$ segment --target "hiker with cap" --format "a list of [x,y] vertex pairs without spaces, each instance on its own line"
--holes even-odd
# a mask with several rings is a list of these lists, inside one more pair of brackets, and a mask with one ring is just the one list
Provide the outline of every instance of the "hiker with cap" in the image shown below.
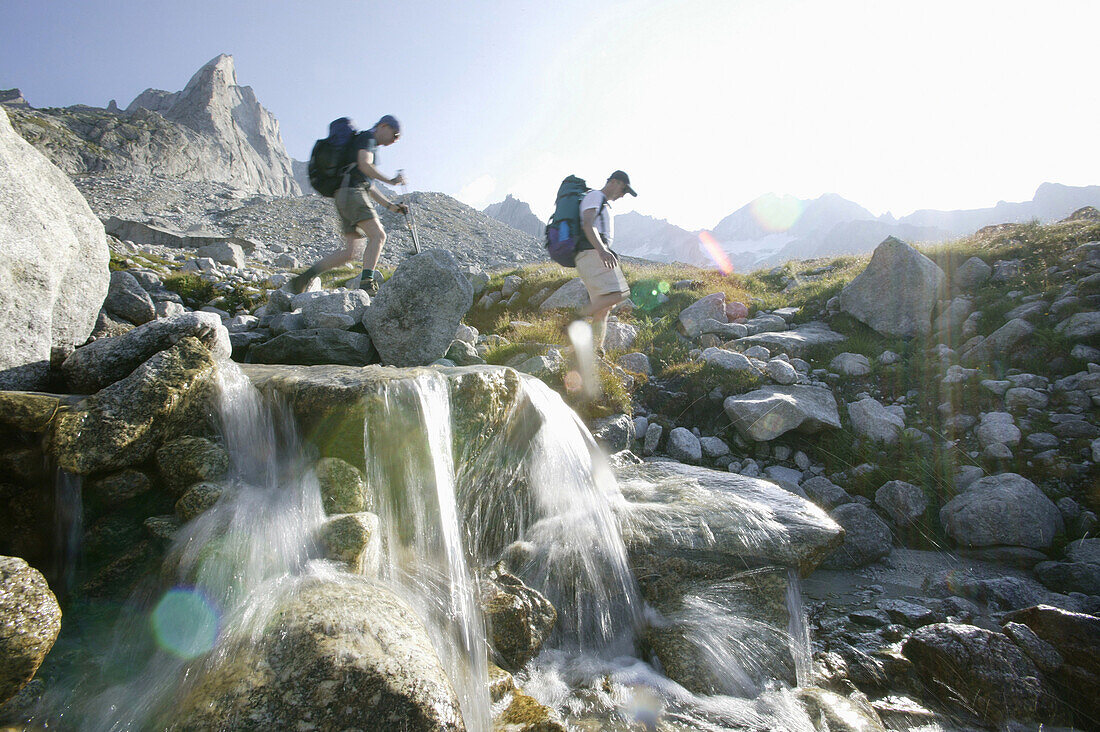
[[347,169],[340,186],[333,196],[345,241],[345,248],[325,257],[291,280],[290,289],[295,293],[300,293],[308,287],[311,280],[326,271],[346,264],[356,258],[366,238],[362,272],[359,287],[372,296],[378,292],[377,265],[387,237],[371,199],[395,213],[406,213],[407,207],[403,204],[391,202],[372,185],[372,180],[380,180],[395,186],[404,183],[404,176],[400,173],[391,178],[381,173],[375,165],[377,147],[391,145],[401,137],[400,124],[393,115],[384,115],[372,128],[354,134],[346,145]]
[[628,194],[637,196],[625,171],[617,170],[611,174],[602,188],[592,190],[585,194],[580,204],[581,226],[584,235],[576,245],[575,266],[588,292],[591,302],[584,315],[591,318],[594,346],[598,354],[603,355],[603,344],[608,317],[612,308],[629,296],[629,288],[619,264],[618,256],[611,248],[613,237],[613,221],[609,204]]

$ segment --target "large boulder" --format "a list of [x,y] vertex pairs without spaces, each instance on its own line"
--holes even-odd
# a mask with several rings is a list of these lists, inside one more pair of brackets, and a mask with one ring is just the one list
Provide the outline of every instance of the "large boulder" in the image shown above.
[[458,700],[428,636],[412,607],[386,586],[368,579],[345,575],[337,581],[306,579],[298,590],[280,604],[258,640],[243,639],[237,647],[218,654],[192,683],[184,686],[180,697],[162,722],[169,729],[340,729],[434,731],[465,731]]
[[940,520],[946,533],[959,545],[965,547],[979,547],[1003,545],[1027,547],[1042,550],[1049,548],[1057,535],[1064,533],[1064,521],[1056,505],[1031,481],[1016,473],[1005,473],[978,479],[966,491],[952,499],[940,510]]
[[830,515],[845,531],[844,540],[836,552],[824,560],[822,567],[833,569],[848,569],[862,567],[889,554],[892,549],[892,534],[887,524],[880,519],[871,508],[857,502],[850,502],[837,506]]
[[208,349],[194,337],[187,337],[172,347],[156,354],[128,376],[84,400],[72,408],[61,411],[53,421],[50,445],[59,466],[73,473],[85,475],[105,470],[124,468],[147,460],[167,437],[202,429],[212,411],[216,377],[217,362]]
[[362,366],[377,361],[378,352],[370,335],[337,328],[315,328],[306,330],[296,330],[284,333],[268,341],[250,346],[249,357],[253,363],[311,365],[336,364],[354,366]]
[[553,629],[557,619],[557,612],[547,598],[498,565],[484,574],[478,581],[480,604],[485,617],[489,638],[504,668],[518,669],[536,656]]
[[48,377],[51,348],[82,344],[92,331],[109,286],[108,249],[103,226],[68,177],[14,131],[5,112],[0,109],[0,242],[0,290],[6,294],[0,301],[0,389],[43,389]]
[[786,331],[774,332],[762,332],[737,339],[736,344],[739,349],[746,349],[756,345],[762,345],[774,353],[785,353],[793,357],[801,356],[814,347],[822,345],[829,345],[844,342],[847,337],[832,330],[822,322],[815,321],[796,326]]
[[696,571],[708,576],[739,572],[751,567],[776,566],[795,568],[805,576],[841,542],[841,529],[822,509],[770,482],[721,471],[670,462],[657,462],[638,466],[624,466],[619,472],[620,483],[626,502],[618,507],[624,540],[637,577],[669,576],[659,568],[676,567],[680,576]]
[[695,338],[701,335],[704,322],[708,320],[713,320],[723,323],[727,322],[725,310],[725,294],[720,292],[708,295],[698,300],[690,306],[681,311],[678,318],[681,329],[690,338]]
[[918,628],[904,643],[902,652],[912,663],[917,676],[940,698],[995,723],[1014,719],[1047,721],[1053,710],[1053,698],[1050,690],[1043,684],[1039,670],[1023,651],[1005,635],[970,625],[938,623]]
[[1020,318],[1015,318],[1007,322],[983,340],[962,354],[960,359],[965,366],[978,367],[986,365],[992,361],[1006,358],[1018,344],[1029,338],[1036,328],[1028,322]]
[[157,318],[155,305],[150,296],[133,275],[126,271],[115,271],[111,272],[108,292],[103,305],[104,310],[109,314],[139,326]]
[[1067,691],[1076,706],[1095,720],[1100,718],[1100,697],[1095,693],[1100,686],[1100,619],[1092,615],[1071,612],[1048,605],[1038,605],[1007,613],[1001,620],[1002,624],[1021,623],[1031,629],[1039,639],[1049,644],[1063,658],[1063,663],[1055,673],[1056,678]]
[[443,249],[430,249],[403,261],[383,287],[363,316],[363,322],[384,364],[399,366],[427,365],[443,356],[452,342],[458,325],[472,304],[473,288],[452,255]]
[[364,312],[371,304],[370,296],[363,290],[342,290],[322,293],[305,301],[301,307],[302,321],[306,329],[321,328],[346,328],[351,327],[360,321]]
[[896,444],[899,440],[904,427],[904,419],[895,411],[889,409],[873,398],[865,398],[848,404],[848,413],[855,433],[870,440],[890,444]]
[[590,299],[586,288],[582,280],[578,277],[563,284],[538,306],[540,311],[547,311],[555,309],[564,309],[577,310],[586,307],[590,304]]
[[841,310],[851,315],[883,335],[908,337],[928,333],[931,325],[931,314],[936,301],[942,297],[946,277],[938,265],[909,245],[893,237],[889,237],[876,248],[866,269],[842,290],[839,297]]
[[728,397],[722,406],[740,435],[756,441],[768,441],[795,429],[806,434],[816,432],[826,427],[840,428],[840,424],[835,397],[829,389],[822,387],[799,385],[769,386],[743,394]]
[[93,393],[125,377],[156,353],[172,346],[184,337],[193,336],[205,345],[215,358],[228,358],[231,353],[229,334],[217,314],[206,312],[190,312],[149,322],[116,337],[99,339],[75,350],[62,364],[62,372],[70,388],[77,393]]
[[13,557],[0,557],[0,705],[11,698],[31,680],[57,638],[61,624],[61,610],[44,577],[22,559]]

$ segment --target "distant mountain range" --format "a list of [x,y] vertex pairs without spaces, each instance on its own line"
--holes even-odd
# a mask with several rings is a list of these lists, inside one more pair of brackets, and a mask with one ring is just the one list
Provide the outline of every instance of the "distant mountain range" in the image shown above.
[[503,201],[491,205],[484,209],[483,213],[514,228],[538,238],[542,238],[546,224],[535,215],[528,204],[517,199],[509,194]]
[[[1031,201],[1012,203],[1003,201],[989,208],[945,211],[923,209],[898,219],[888,213],[877,217],[861,206],[836,194],[825,194],[813,200],[770,194],[760,197],[725,217],[710,231],[736,270],[744,271],[777,265],[790,260],[869,252],[889,235],[911,242],[933,243],[968,235],[987,225],[1037,219],[1043,222],[1056,221],[1087,205],[1100,207],[1100,186],[1075,187],[1052,183],[1042,183]],[[717,266],[699,239],[700,231],[689,231],[663,220],[632,212],[615,216],[615,249],[622,254],[661,262],[680,262],[710,268]],[[508,203],[511,210],[528,206],[510,196],[503,202],[489,207],[484,212],[508,223],[491,211]]]

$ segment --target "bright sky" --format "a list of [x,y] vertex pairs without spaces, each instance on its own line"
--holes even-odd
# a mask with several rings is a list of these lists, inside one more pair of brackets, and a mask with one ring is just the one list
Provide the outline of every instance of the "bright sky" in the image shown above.
[[1094,0],[923,0],[919,2],[834,0],[681,0],[430,1],[160,0],[0,0],[0,88],[19,87],[33,106],[104,105],[114,97],[123,107],[145,88],[180,90],[201,65],[223,51],[234,55],[238,77],[279,120],[289,154],[303,160],[331,119],[348,114],[366,127],[386,112],[402,119],[404,138],[379,156],[383,171],[404,168],[415,188],[447,192],[479,208],[513,194],[548,216],[559,180],[573,172],[598,185],[616,167],[628,171],[641,196],[616,204],[617,214],[632,208],[691,229],[706,227],[769,190],[809,198],[833,191],[878,213],[991,206],[999,200],[1029,200],[1040,183],[1100,184],[1100,95],[1096,90],[1096,28],[1100,26],[1100,4]]

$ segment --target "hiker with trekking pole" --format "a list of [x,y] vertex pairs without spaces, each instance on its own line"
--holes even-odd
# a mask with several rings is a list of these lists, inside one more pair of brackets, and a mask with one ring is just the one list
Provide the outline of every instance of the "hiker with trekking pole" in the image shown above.
[[[334,199],[345,242],[343,249],[325,257],[291,280],[289,287],[293,293],[303,292],[314,278],[326,271],[346,264],[355,259],[366,240],[359,287],[373,297],[378,291],[380,278],[376,269],[386,237],[373,202],[378,203],[395,213],[403,213],[412,228],[411,212],[406,204],[391,202],[371,184],[374,179],[393,185],[405,185],[405,178],[401,172],[391,178],[381,173],[376,166],[377,148],[391,145],[400,138],[400,124],[393,115],[385,115],[369,130],[357,131],[352,121],[347,117],[334,120],[329,127],[329,136],[315,143],[308,166],[311,185],[320,194]],[[414,246],[419,250],[416,233],[413,227]]]

